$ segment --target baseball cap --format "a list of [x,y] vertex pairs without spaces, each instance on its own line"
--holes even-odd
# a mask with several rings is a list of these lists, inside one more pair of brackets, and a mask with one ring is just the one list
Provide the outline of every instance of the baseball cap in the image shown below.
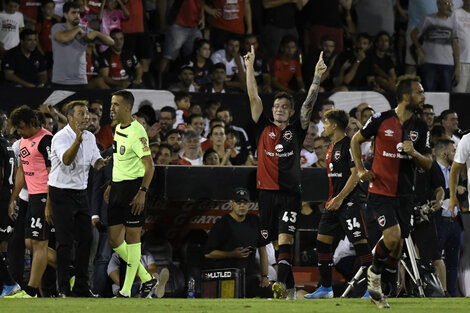
[[250,196],[249,192],[246,188],[240,187],[238,187],[234,189],[234,194],[233,199],[235,202],[246,201],[250,201]]

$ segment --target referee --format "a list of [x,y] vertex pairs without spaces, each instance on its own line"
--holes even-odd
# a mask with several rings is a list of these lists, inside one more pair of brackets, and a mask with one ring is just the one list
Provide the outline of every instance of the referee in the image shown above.
[[[57,266],[59,293],[62,297],[93,297],[88,285],[88,262],[90,250],[91,234],[91,215],[86,193],[89,170],[91,166],[99,170],[109,162],[110,158],[104,160],[99,153],[94,135],[86,130],[89,122],[89,115],[87,107],[87,101],[72,101],[66,105],[66,113],[69,124],[57,133],[52,139],[51,152],[51,169],[48,182],[50,206],[46,206],[46,219],[50,225],[54,221],[56,231],[57,251]],[[75,275],[76,279],[72,292],[70,288],[70,266],[72,262],[71,253],[75,239],[78,243],[75,258]]]
[[132,93],[124,89],[113,93],[111,104],[111,116],[118,124],[115,130],[113,149],[113,165],[112,182],[105,192],[105,200],[109,202],[108,209],[108,233],[110,245],[127,264],[127,268],[124,283],[118,294],[119,297],[131,297],[131,288],[137,273],[142,282],[141,291],[141,297],[150,297],[151,293],[158,283],[146,270],[140,262],[141,256],[141,231],[145,221],[145,210],[146,194],[154,173],[154,167],[148,143],[148,136],[142,125],[132,117],[131,113],[134,101]]

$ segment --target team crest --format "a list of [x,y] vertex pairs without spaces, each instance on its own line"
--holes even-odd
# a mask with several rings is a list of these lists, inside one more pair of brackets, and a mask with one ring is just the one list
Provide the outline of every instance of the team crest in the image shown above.
[[149,151],[149,147],[147,142],[147,138],[145,137],[140,137],[139,139],[142,144],[143,148],[144,153],[145,152]]
[[418,138],[418,132],[414,131],[410,131],[409,138],[410,136],[411,141],[415,142]]
[[336,151],[334,155],[334,158],[337,162],[339,160],[341,156],[341,152],[340,151]]
[[379,217],[378,220],[379,225],[383,227],[386,225],[386,219],[384,215],[383,215]]
[[290,141],[292,139],[293,133],[289,130],[287,130],[283,135],[284,139],[288,141]]
[[268,230],[261,230],[261,234],[264,239],[267,239],[268,237]]
[[124,155],[124,154],[126,150],[125,146],[121,146],[120,149],[120,154],[123,155]]

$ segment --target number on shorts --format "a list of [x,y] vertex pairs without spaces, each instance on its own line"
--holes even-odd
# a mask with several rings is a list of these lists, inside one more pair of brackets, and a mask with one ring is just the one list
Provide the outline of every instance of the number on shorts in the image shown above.
[[355,228],[360,228],[361,225],[360,224],[357,220],[355,216],[351,221],[351,219],[347,219],[346,221],[348,225],[348,230],[353,230]]
[[[287,222],[291,221],[289,222],[295,223],[296,221],[297,212],[286,212],[288,211],[284,212],[284,214],[282,218],[282,221]],[[290,213],[290,217],[289,219],[289,215]]]
[[37,220],[34,219],[36,218],[31,218],[31,228],[34,229],[32,228],[37,228],[41,229],[42,227],[41,218],[37,218]]

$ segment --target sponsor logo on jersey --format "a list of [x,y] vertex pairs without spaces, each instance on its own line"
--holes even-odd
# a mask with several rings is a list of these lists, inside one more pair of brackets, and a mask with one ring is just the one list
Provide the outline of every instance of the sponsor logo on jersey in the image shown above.
[[25,147],[24,147],[20,149],[20,154],[21,158],[25,158],[29,156],[30,154],[29,150]]
[[388,129],[384,131],[386,137],[393,137],[394,133],[394,131],[389,129]]
[[283,145],[279,144],[275,146],[275,150],[278,152],[282,152],[284,148]]

